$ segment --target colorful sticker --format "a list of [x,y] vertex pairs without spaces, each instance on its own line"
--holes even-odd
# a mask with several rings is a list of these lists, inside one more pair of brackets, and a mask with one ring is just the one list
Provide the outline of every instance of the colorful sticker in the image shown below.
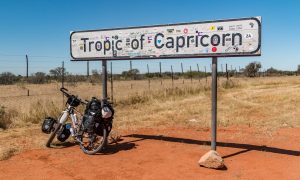
[[187,34],[188,33],[188,29],[186,28],[183,30],[184,34]]
[[218,26],[217,29],[219,31],[223,31],[224,27],[223,29],[223,26]]
[[173,33],[174,31],[174,29],[167,29],[168,34],[169,33]]
[[250,33],[246,33],[245,35],[245,39],[252,39],[253,37],[254,36]]
[[252,29],[254,27],[254,23],[250,22],[249,24]]
[[239,30],[243,29],[243,26],[242,25],[238,25],[236,26],[237,30]]

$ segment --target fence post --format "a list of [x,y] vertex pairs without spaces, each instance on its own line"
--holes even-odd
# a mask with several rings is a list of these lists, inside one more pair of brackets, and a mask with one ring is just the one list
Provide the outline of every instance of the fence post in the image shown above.
[[221,64],[221,68],[222,76],[224,75],[223,66],[223,64]]
[[184,74],[183,67],[183,63],[181,63],[182,76],[183,80],[183,85],[184,83]]
[[148,87],[150,91],[150,78],[149,65],[147,64],[148,78]]
[[191,79],[191,84],[192,82],[192,75],[193,77],[191,66],[190,67],[190,71]]
[[226,76],[227,80],[229,80],[229,76],[227,62],[226,64]]
[[174,86],[174,81],[173,72],[173,68],[171,64],[171,71],[172,85],[172,89]]
[[235,66],[235,77],[237,77],[237,70]]
[[161,62],[159,62],[160,74],[161,84],[162,86],[162,76],[161,69],[162,71],[161,66]]
[[207,77],[206,70],[206,66],[204,66],[205,72],[206,84],[207,82]]
[[[62,61],[62,70],[61,74],[62,72],[62,78],[61,76],[62,80],[61,78],[62,82],[61,87],[64,88],[64,72],[65,74],[64,69],[64,61]],[[63,106],[61,107],[64,107],[64,95],[62,92],[62,104]]]
[[197,64],[198,75],[199,81],[200,83],[200,74],[199,65]]
[[131,74],[132,72],[132,61],[130,61],[130,72],[131,85],[131,90],[133,87],[132,81],[133,77],[132,76],[134,75]]

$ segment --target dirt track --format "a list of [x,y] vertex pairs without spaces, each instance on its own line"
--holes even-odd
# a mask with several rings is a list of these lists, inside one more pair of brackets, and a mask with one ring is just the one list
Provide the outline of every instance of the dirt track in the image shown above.
[[66,143],[62,147],[49,149],[31,150],[15,156],[8,160],[0,161],[0,179],[220,179],[300,179],[300,128],[291,128],[283,129],[270,133],[265,133],[262,131],[239,127],[232,127],[218,130],[218,151],[224,158],[227,170],[213,170],[204,168],[198,166],[197,162],[201,156],[209,150],[210,133],[208,129],[190,129],[182,128],[152,129],[143,129],[132,131],[122,132],[122,140],[118,144],[110,145],[106,148],[105,152],[98,155],[90,156],[83,154],[77,145]]

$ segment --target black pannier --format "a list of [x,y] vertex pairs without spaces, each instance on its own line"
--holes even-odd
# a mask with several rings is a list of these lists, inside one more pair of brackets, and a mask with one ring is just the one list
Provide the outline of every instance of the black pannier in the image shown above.
[[58,133],[57,135],[57,139],[61,142],[62,142],[66,141],[69,137],[71,133],[70,130],[71,124],[67,123],[69,124],[64,124],[61,129]]
[[55,119],[51,117],[48,117],[44,119],[42,126],[42,132],[47,133],[45,134],[50,134],[51,132],[54,128],[54,126],[57,122],[57,120],[55,120]]
[[80,101],[76,96],[72,95],[68,98],[67,102],[70,106],[77,107],[80,103]]
[[103,128],[100,121],[104,119],[105,126],[107,129],[108,135],[111,130],[112,126],[112,121],[114,113],[114,110],[110,104],[105,100],[101,101],[94,97],[93,97],[91,101],[87,104],[83,118],[83,125],[86,132],[90,132],[91,133],[96,132],[98,135],[102,135],[102,130]]
[[84,128],[86,131],[91,133],[94,132],[95,127],[95,123],[100,121],[101,119],[101,103],[97,98],[93,97],[91,101],[87,104],[85,111],[85,113],[83,117],[83,124]]

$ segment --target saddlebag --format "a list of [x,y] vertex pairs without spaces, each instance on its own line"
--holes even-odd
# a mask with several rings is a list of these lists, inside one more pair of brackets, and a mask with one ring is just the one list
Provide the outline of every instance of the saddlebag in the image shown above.
[[67,123],[68,124],[64,124],[61,129],[58,133],[57,135],[57,139],[61,142],[62,142],[66,141],[69,137],[71,133],[70,130],[71,124]]
[[42,126],[42,132],[47,133],[45,134],[50,134],[51,132],[54,128],[54,126],[57,122],[57,120],[55,120],[55,119],[51,117],[48,117],[44,119]]

